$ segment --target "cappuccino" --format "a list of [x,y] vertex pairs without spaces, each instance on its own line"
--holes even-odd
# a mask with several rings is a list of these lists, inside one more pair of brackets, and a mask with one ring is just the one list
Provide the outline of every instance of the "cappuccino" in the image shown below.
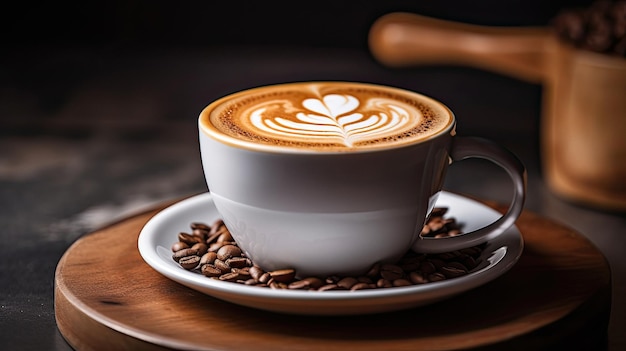
[[[261,87],[229,95],[210,104],[201,112],[198,120],[200,149],[206,182],[216,209],[245,255],[266,271],[293,269],[301,276],[362,275],[376,262],[392,263],[397,261],[410,249],[420,252],[448,252],[477,245],[504,232],[521,213],[525,192],[524,169],[517,159],[501,148],[485,140],[456,136],[454,114],[440,102],[425,96],[397,88],[354,82],[300,82]],[[483,158],[502,166],[512,178],[515,192],[509,211],[495,222],[479,230],[439,240],[420,236],[425,221],[436,203],[449,163],[470,157]]]
[[346,151],[383,148],[406,145],[437,135],[453,127],[453,113],[442,104],[423,95],[395,88],[363,83],[329,82],[303,82],[275,85],[252,89],[225,97],[209,105],[201,114],[201,125],[204,131],[214,138],[226,143],[254,149],[271,149],[275,148],[316,151]]

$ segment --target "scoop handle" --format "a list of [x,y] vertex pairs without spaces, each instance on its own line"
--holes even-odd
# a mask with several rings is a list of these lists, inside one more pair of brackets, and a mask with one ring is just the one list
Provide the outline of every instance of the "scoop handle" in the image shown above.
[[551,33],[546,27],[500,27],[482,26],[432,18],[411,13],[395,12],[383,16],[374,22],[369,33],[369,48],[375,59],[389,66],[408,66],[420,64],[449,64],[469,66],[504,74],[527,81],[537,83],[542,82],[546,73],[546,57],[551,45]]

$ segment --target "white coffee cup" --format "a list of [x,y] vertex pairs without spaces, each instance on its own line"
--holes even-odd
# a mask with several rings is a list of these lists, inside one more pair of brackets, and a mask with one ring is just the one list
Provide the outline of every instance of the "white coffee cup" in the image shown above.
[[[223,97],[207,106],[199,116],[199,137],[204,174],[216,207],[237,243],[252,260],[266,271],[294,268],[299,276],[325,276],[335,274],[362,274],[376,262],[395,262],[411,249],[420,252],[444,252],[477,245],[501,234],[517,220],[524,206],[526,177],[524,166],[513,154],[487,140],[455,136],[456,121],[452,112],[440,102],[420,94],[396,88],[355,82],[299,82],[259,87]],[[471,157],[484,158],[504,167],[513,181],[514,194],[508,212],[495,222],[479,230],[454,237],[434,239],[420,236],[420,231],[437,200],[449,163]]]

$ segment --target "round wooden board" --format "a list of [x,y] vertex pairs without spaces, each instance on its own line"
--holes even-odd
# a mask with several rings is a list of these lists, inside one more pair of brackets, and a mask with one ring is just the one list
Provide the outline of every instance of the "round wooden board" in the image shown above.
[[[137,238],[144,224],[168,203],[153,210],[124,220],[81,238],[68,249],[58,264],[55,276],[55,314],[59,330],[72,347],[78,350],[150,350],[173,349],[214,350],[434,350],[474,349],[486,350],[519,349],[546,350],[561,347],[572,349],[599,349],[606,346],[606,335],[611,303],[610,270],[604,257],[586,238],[567,227],[525,210],[517,223],[525,241],[525,248],[521,258],[511,270],[492,282],[453,298],[427,306],[396,312],[362,316],[318,317],[276,314],[231,304],[202,294],[163,277],[144,262],[137,249]],[[490,205],[498,210],[504,210],[499,206]]]

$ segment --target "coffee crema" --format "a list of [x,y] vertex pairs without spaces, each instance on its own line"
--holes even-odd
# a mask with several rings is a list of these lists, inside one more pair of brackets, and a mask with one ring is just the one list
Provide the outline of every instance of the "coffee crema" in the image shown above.
[[395,88],[363,83],[337,82],[301,82],[274,85],[251,89],[224,97],[207,106],[200,115],[200,125],[205,133],[223,142],[251,148],[284,148],[320,151],[344,151],[381,148],[412,143],[429,138],[453,127],[453,114],[447,107],[435,100],[413,92]]

